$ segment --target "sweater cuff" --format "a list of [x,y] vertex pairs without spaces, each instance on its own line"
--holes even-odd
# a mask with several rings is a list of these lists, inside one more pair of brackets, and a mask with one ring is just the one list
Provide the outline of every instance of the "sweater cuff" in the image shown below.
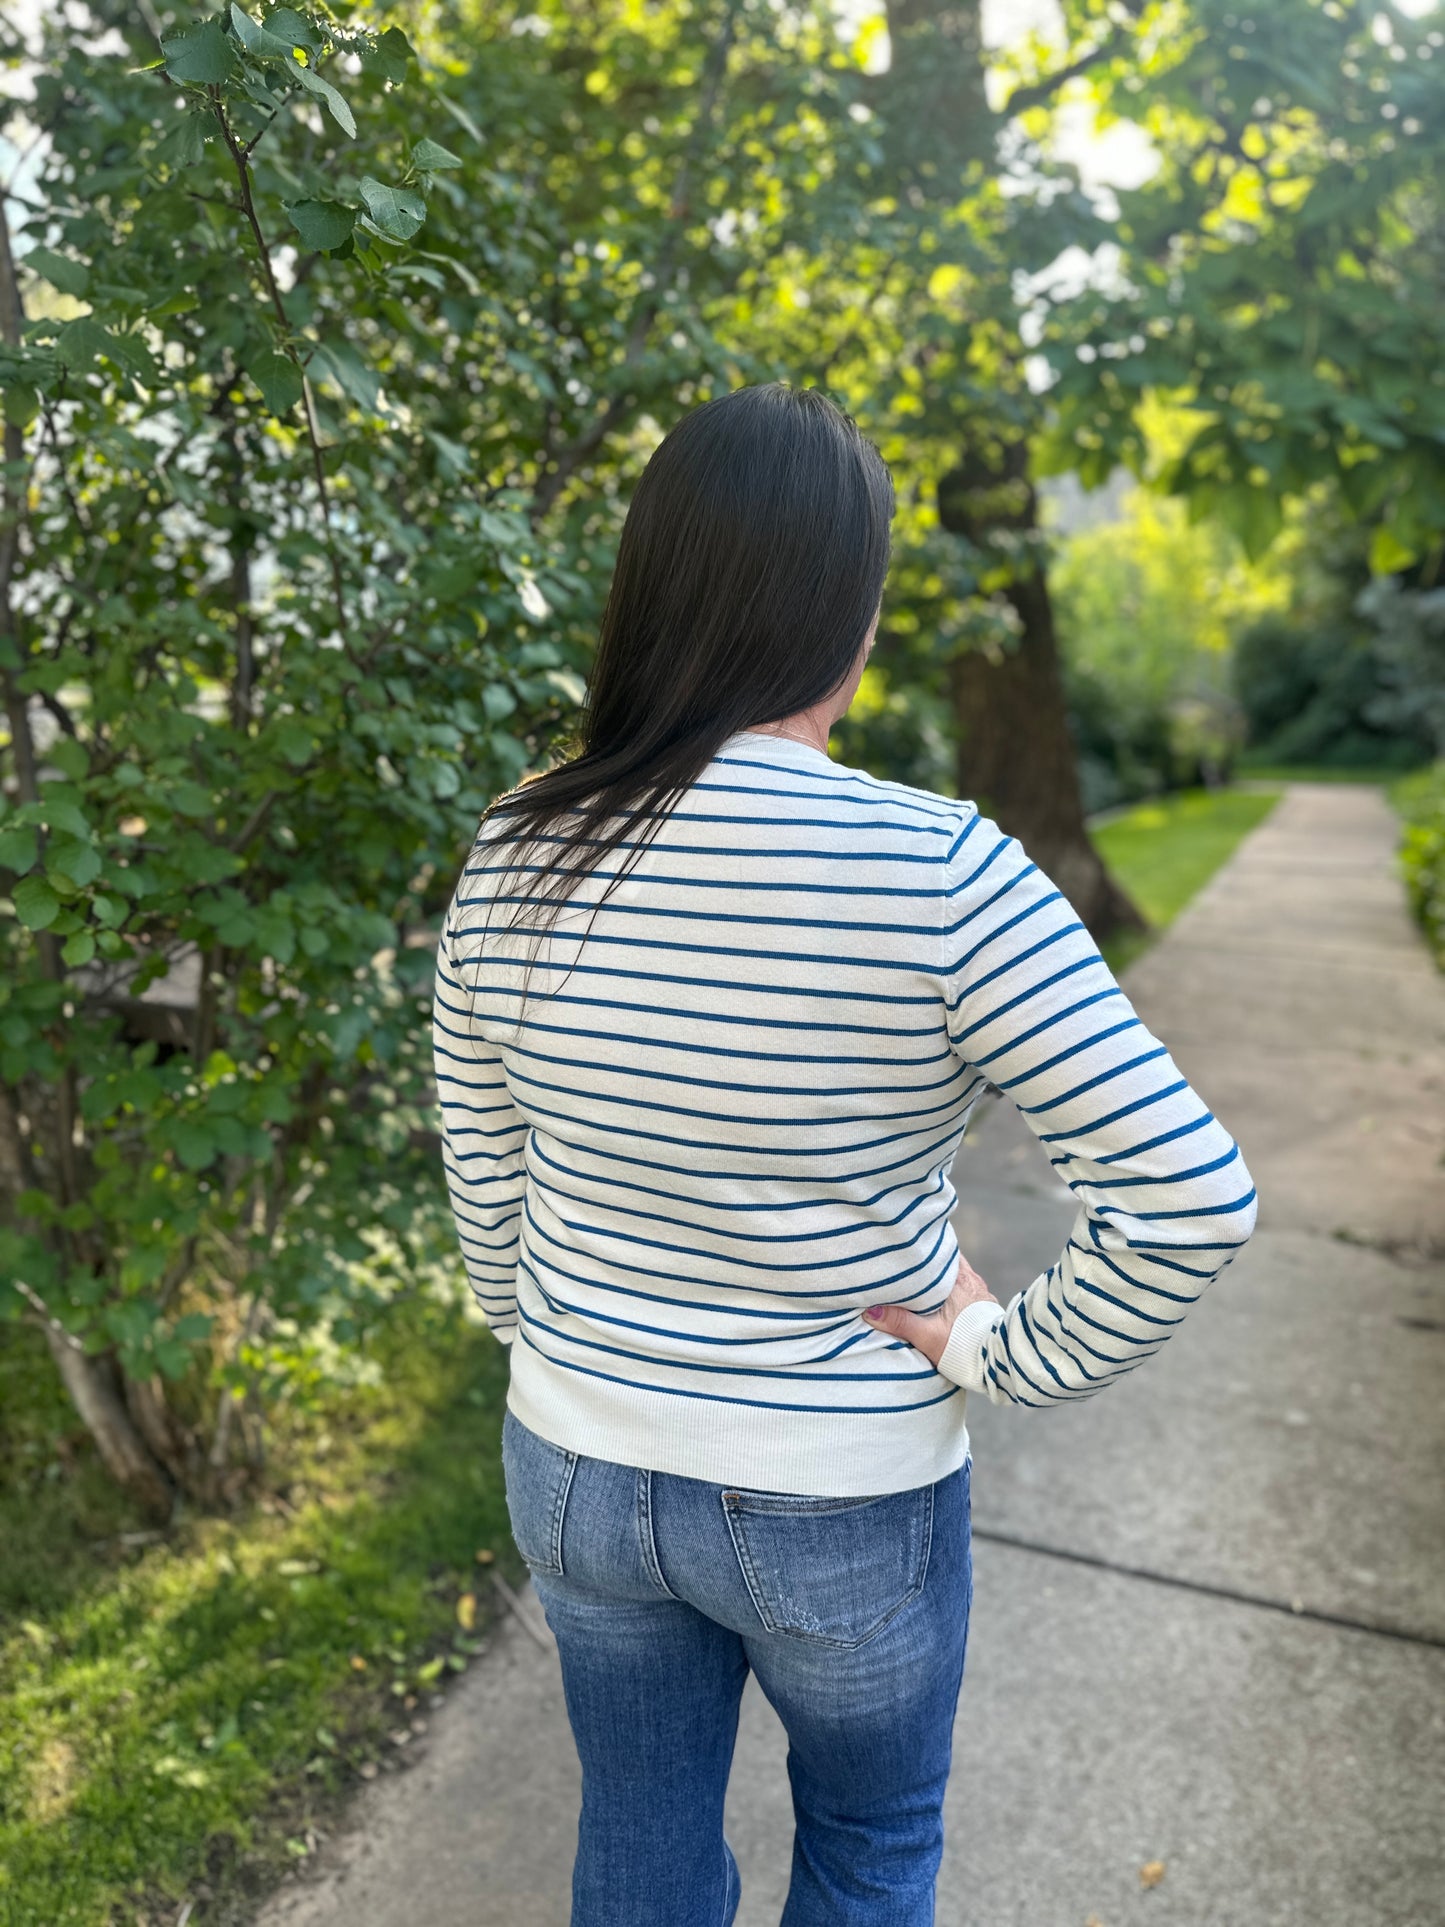
[[955,1319],[944,1351],[936,1368],[940,1375],[965,1391],[983,1391],[985,1387],[983,1368],[983,1347],[986,1340],[1004,1320],[1005,1308],[994,1301],[979,1300],[965,1307]]
[[501,1327],[494,1325],[489,1327],[494,1337],[506,1348],[510,1348],[516,1335],[517,1327],[514,1323]]

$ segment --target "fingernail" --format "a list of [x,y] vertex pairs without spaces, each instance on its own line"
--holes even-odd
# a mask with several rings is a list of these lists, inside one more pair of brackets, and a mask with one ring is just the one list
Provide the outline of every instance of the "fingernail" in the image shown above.
[[886,1308],[882,1306],[872,1306],[865,1309],[863,1316],[868,1319],[872,1320],[876,1320],[882,1317]]

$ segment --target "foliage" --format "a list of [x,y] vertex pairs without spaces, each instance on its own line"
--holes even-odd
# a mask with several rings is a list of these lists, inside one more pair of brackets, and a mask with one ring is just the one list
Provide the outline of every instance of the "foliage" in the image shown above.
[[1432,767],[1398,781],[1390,795],[1403,818],[1400,858],[1411,905],[1439,965],[1445,970],[1445,762],[1438,762]]
[[[438,235],[414,245],[430,201],[448,202],[456,159],[431,136],[451,128],[437,101],[403,105],[413,56],[401,32],[280,11],[263,28],[238,10],[163,39],[163,66],[91,53],[58,17],[31,115],[45,131],[37,195],[22,224],[24,289],[36,317],[5,350],[12,545],[4,641],[13,770],[0,835],[16,919],[5,926],[3,1145],[14,1215],[3,1239],[5,1311],[41,1318],[73,1374],[96,1356],[114,1366],[146,1448],[174,1483],[201,1496],[226,1484],[226,1418],[256,1457],[260,1437],[230,1394],[314,1371],[320,1343],[346,1340],[382,1303],[376,1280],[406,1276],[439,1220],[426,1137],[427,922],[489,795],[519,772],[572,696],[558,645],[535,632],[553,586],[521,506],[460,442],[445,356],[448,301],[468,298]],[[216,1362],[210,1393],[170,1413],[161,1390],[203,1345]],[[348,152],[358,114],[367,128],[361,168]]]
[[1234,686],[1248,721],[1250,740],[1266,757],[1278,762],[1328,764],[1343,768],[1407,767],[1421,758],[1422,744],[1378,725],[1372,719],[1381,688],[1373,640],[1363,624],[1346,618],[1314,628],[1276,615],[1248,628],[1239,638],[1233,657]]
[[506,1359],[478,1327],[435,1303],[407,1329],[385,1335],[383,1384],[283,1416],[277,1443],[277,1497],[242,1521],[202,1520],[162,1543],[156,1533],[116,1539],[113,1496],[96,1487],[77,1515],[68,1478],[50,1478],[24,1447],[64,1445],[39,1414],[26,1426],[11,1374],[33,1383],[36,1334],[0,1332],[7,1479],[0,1501],[6,1539],[0,1684],[0,1919],[59,1927],[110,1927],[118,1919],[174,1919],[185,1896],[206,1919],[230,1914],[221,1901],[265,1883],[309,1850],[339,1795],[399,1752],[397,1740],[480,1647],[459,1623],[458,1600],[472,1593],[483,1628],[490,1597],[477,1551],[512,1560],[498,1460]]
[[1216,523],[1188,523],[1182,504],[1142,489],[1126,495],[1118,519],[1080,530],[1063,540],[1052,573],[1070,707],[1079,744],[1081,775],[1088,808],[1101,809],[1134,797],[1225,779],[1241,740],[1243,720],[1230,683],[1230,650],[1238,624],[1288,593],[1283,576],[1245,564],[1232,537]]
[[1370,706],[1370,720],[1408,742],[1418,744],[1438,757],[1445,754],[1445,590],[1409,588],[1392,575],[1372,582],[1357,599],[1356,609],[1374,628],[1374,654],[1382,687]]
[[1432,22],[1349,0],[1286,0],[1242,14],[1231,0],[1190,0],[1187,8],[1146,7],[1135,62],[1105,62],[1091,76],[1099,124],[1125,118],[1147,132],[1159,164],[1144,186],[1119,193],[1121,251],[1093,300],[1041,311],[1046,350],[1057,376],[1051,461],[1100,482],[1119,461],[1143,465],[1139,397],[1163,391],[1195,410],[1196,432],[1162,479],[1200,515],[1219,517],[1255,556],[1280,532],[1285,503],[1328,481],[1372,534],[1371,567],[1389,573],[1438,555],[1445,530],[1445,366],[1438,323],[1441,246],[1441,171],[1445,156],[1445,37]]
[[1233,654],[1233,684],[1246,715],[1251,745],[1275,760],[1361,768],[1405,768],[1427,757],[1445,742],[1445,657],[1442,653],[1438,595],[1408,587],[1398,577],[1369,578],[1365,534],[1322,492],[1287,517],[1286,536],[1279,546],[1288,555],[1289,602],[1240,634]]

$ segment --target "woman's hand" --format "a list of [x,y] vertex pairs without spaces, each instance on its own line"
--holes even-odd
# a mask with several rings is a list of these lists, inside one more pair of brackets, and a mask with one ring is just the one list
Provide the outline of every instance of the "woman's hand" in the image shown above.
[[946,1302],[931,1314],[917,1314],[897,1306],[876,1306],[867,1308],[862,1315],[871,1326],[903,1340],[918,1350],[936,1367],[941,1359],[956,1318],[968,1305],[978,1302],[999,1303],[983,1279],[960,1253],[958,1270],[954,1286]]

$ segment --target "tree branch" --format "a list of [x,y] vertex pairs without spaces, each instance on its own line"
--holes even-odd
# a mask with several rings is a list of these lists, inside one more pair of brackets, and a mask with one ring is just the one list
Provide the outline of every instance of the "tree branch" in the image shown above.
[[292,339],[291,325],[276,278],[269,249],[255,207],[248,153],[238,141],[219,97],[213,92],[212,107],[236,172],[241,200],[241,211],[252,234],[266,291],[280,327],[282,352],[292,361],[301,382],[304,420],[322,512],[324,540],[330,568],[339,629],[345,637],[346,625],[342,571],[330,509],[330,499],[311,383]]
[[1086,49],[1063,67],[1033,82],[1014,89],[1001,109],[1002,118],[1012,117],[1036,106],[1048,103],[1069,81],[1080,76],[1119,50],[1137,23],[1139,8],[1137,1],[1127,8],[1130,18],[1129,26],[1117,25],[1105,39]]

